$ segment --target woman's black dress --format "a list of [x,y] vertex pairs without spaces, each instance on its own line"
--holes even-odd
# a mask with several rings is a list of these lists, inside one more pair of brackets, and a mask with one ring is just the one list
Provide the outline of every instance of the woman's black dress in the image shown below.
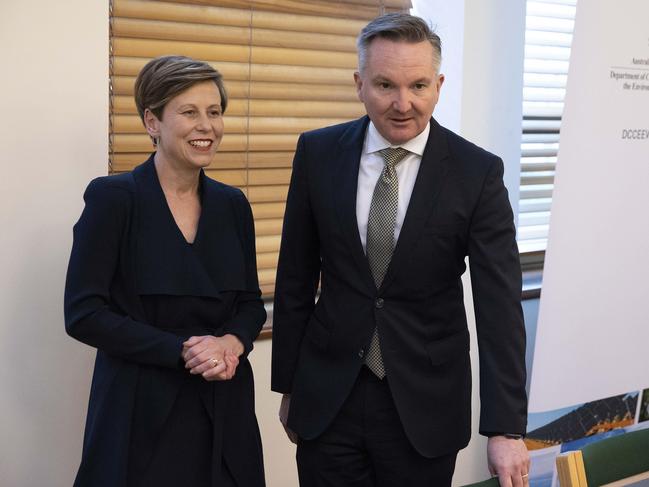
[[[247,356],[266,318],[256,272],[253,216],[243,192],[210,179],[200,172],[201,215],[194,244],[187,244],[175,223],[159,183],[153,156],[130,173],[98,178],[86,188],[84,210],[74,229],[74,238],[66,282],[65,299],[66,331],[73,337],[97,349],[80,466],[74,487],[209,486],[264,487],[261,441],[255,414],[253,375]],[[233,379],[209,382],[188,373],[181,356],[182,342],[190,336],[235,334],[245,347]]]
[[[241,454],[220,432],[224,425],[214,428],[214,421],[228,416],[226,410],[248,405],[232,403],[230,388],[240,389],[243,385],[237,375],[251,376],[246,358],[232,379],[233,383],[217,381],[208,382],[200,376],[191,375],[180,363],[177,371],[165,371],[169,379],[179,383],[177,396],[161,430],[152,437],[147,434],[150,414],[155,407],[150,402],[146,384],[139,383],[133,419],[132,437],[129,453],[129,487],[154,486],[233,487],[237,485],[229,466],[228,457],[235,458]],[[212,335],[219,331],[209,327],[209,323],[219,323],[229,314],[235,293],[223,293],[223,299],[186,296],[141,296],[149,324],[186,338],[195,335]],[[246,443],[258,445],[261,459],[261,445],[254,415],[249,415],[249,425],[256,425],[245,432],[235,432],[231,442],[238,442],[240,434],[246,433],[252,436]],[[220,448],[221,456],[215,453]],[[247,398],[253,392],[248,391]]]

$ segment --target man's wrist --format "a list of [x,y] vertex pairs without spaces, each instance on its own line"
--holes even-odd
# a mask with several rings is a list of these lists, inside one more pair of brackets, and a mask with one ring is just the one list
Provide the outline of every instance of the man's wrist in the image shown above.
[[507,433],[503,434],[503,436],[508,439],[511,439],[520,440],[524,439],[524,435],[523,434],[513,433]]
[[498,436],[502,436],[508,439],[512,439],[519,440],[524,439],[524,435],[519,433],[512,433],[494,432],[490,432],[485,434],[488,438],[490,438]]

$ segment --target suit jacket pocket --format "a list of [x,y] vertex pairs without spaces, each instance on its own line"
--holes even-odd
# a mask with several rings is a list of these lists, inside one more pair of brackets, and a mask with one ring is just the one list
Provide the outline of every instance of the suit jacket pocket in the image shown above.
[[434,366],[438,366],[457,358],[464,357],[469,350],[470,346],[468,330],[463,330],[459,332],[428,343],[426,347],[431,362]]
[[313,344],[318,348],[324,351],[328,346],[331,332],[327,328],[315,315],[312,315],[307,326],[306,335]]

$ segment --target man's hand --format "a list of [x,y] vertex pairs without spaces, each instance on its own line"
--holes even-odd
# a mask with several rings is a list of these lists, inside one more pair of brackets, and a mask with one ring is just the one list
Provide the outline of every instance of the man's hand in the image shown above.
[[526,487],[530,484],[528,475],[530,466],[530,462],[528,452],[523,439],[510,439],[503,436],[495,436],[488,439],[487,453],[489,469],[492,475],[497,476],[501,487]]
[[287,435],[289,439],[292,443],[297,444],[298,437],[296,433],[289,429],[287,425],[287,421],[290,407],[291,394],[283,394],[281,402],[279,412],[279,419],[284,428]]

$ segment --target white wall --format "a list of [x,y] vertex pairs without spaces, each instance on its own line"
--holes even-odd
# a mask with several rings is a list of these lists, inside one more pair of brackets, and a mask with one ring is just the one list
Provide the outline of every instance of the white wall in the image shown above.
[[[525,0],[465,0],[464,50],[461,135],[469,140],[502,157],[505,165],[505,180],[513,210],[517,215],[520,177],[520,147],[521,135],[525,10]],[[472,300],[468,298],[470,294],[469,278],[464,281],[470,329],[472,338],[471,349],[474,384],[472,398],[473,422],[472,427],[473,435],[470,445],[459,454],[454,485],[460,485],[485,479],[490,476],[486,467],[486,438],[477,434],[479,419],[479,381],[478,354]]]
[[461,135],[501,157],[505,164],[505,181],[515,215],[518,211],[518,204],[520,177],[520,149],[522,118],[522,96],[526,1],[522,0],[465,0],[464,54]]
[[0,81],[0,202],[0,423],[0,484],[13,487],[70,486],[80,455],[82,432],[93,353],[90,349],[72,341],[64,332],[62,308],[64,279],[71,240],[71,229],[82,208],[81,192],[91,177],[107,172],[107,111],[108,95],[107,2],[100,0],[69,0],[62,2],[36,1],[3,1],[0,7],[0,57],[3,66]]
[[261,432],[264,451],[264,459],[267,487],[298,487],[294,445],[290,443],[278,419],[278,413],[281,395],[270,391],[271,359],[271,339],[257,341],[250,358],[255,374],[256,410]]
[[[525,10],[525,0],[465,0],[464,51],[461,132],[462,136],[500,156],[505,164],[505,180],[513,210],[517,215],[520,177],[520,147],[521,135]],[[470,298],[470,284],[466,278],[465,289],[470,330],[472,338],[471,348],[474,385],[472,397],[473,422],[472,427],[473,435],[470,445],[459,454],[454,485],[460,485],[485,479],[490,476],[486,467],[486,438],[477,434],[479,419],[479,382],[478,353],[472,302]]]
[[440,98],[434,112],[435,119],[443,126],[455,132],[461,132],[461,112],[463,89],[463,61],[464,39],[464,0],[455,0],[451,3],[447,0],[412,0],[412,8],[411,13],[425,19],[441,39],[442,47],[442,61],[440,72],[445,75],[445,81],[442,87]]

